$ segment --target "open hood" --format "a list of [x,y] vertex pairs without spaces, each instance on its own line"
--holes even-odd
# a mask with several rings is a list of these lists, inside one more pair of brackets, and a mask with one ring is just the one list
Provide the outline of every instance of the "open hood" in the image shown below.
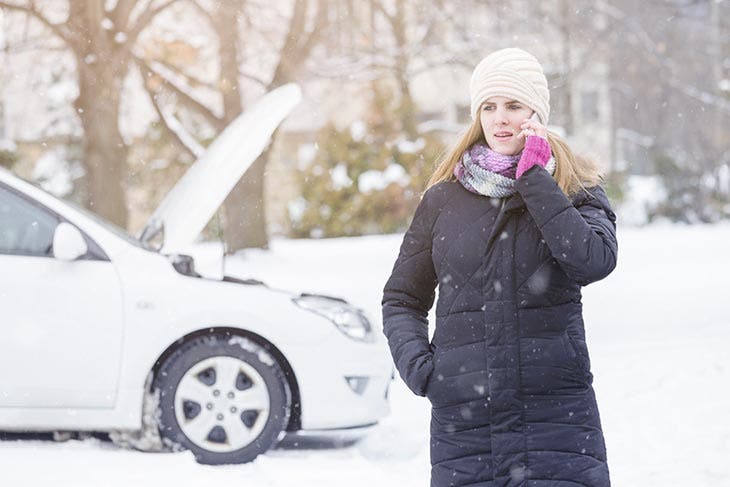
[[231,122],[213,142],[199,159],[195,161],[162,201],[141,233],[140,238],[144,243],[162,235],[161,253],[178,253],[191,245],[245,172],[269,144],[272,133],[301,100],[301,89],[295,84],[287,84],[268,93],[253,106]]

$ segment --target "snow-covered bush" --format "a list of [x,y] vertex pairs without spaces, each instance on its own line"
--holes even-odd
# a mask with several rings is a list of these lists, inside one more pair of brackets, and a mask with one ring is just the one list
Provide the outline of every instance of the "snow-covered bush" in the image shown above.
[[652,208],[649,214],[649,219],[666,218],[672,221],[688,223],[708,223],[730,218],[730,165],[726,164],[709,165],[686,162],[677,157],[671,157],[665,154],[659,154],[655,160],[658,175],[661,181],[662,192],[661,197]]
[[301,196],[289,204],[290,235],[294,237],[330,237],[388,233],[404,231],[411,218],[443,146],[438,138],[431,134],[417,136],[414,141],[407,138],[399,123],[399,108],[387,91],[378,88],[375,93],[373,105],[366,121],[357,122],[342,130],[330,124],[319,131],[313,154],[301,157],[298,175]]

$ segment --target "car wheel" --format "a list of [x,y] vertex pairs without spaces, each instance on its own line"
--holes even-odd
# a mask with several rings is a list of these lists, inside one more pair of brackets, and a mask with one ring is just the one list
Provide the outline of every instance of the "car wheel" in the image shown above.
[[268,450],[280,439],[289,419],[291,397],[288,385],[281,367],[263,347],[248,339],[237,336],[225,336],[218,334],[194,339],[182,345],[165,360],[155,377],[154,387],[159,390],[159,412],[160,434],[169,443],[191,450],[198,462],[208,464],[247,463]]

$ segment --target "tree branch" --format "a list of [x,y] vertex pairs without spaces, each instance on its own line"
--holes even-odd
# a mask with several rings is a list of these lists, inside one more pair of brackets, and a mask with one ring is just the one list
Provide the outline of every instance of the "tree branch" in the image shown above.
[[[156,94],[145,80],[143,85],[158,116],[160,123],[164,129],[172,139],[177,146],[194,159],[198,158],[198,154],[182,140],[179,134],[168,125],[166,116],[159,104],[156,98]],[[141,74],[144,78],[144,73]]]
[[39,21],[65,42],[71,45],[71,36],[66,30],[66,23],[59,24],[55,24],[49,21],[40,11],[36,9],[33,2],[29,5],[19,5],[6,2],[7,1],[0,0],[0,8],[5,8],[9,10],[13,10],[25,13],[31,16]]
[[317,15],[314,26],[308,35],[305,31],[306,23],[306,15],[309,3],[307,0],[297,0],[290,22],[285,44],[281,49],[279,61],[271,81],[268,85],[268,89],[274,88],[290,80],[294,73],[306,59],[314,45],[318,42],[327,22],[327,0],[320,0]]
[[109,36],[102,24],[105,17],[105,12],[103,8],[102,2],[95,2],[83,1],[84,7],[84,16],[90,41],[92,45],[96,45],[95,51],[107,52],[108,47]]
[[223,120],[215,115],[212,110],[189,94],[178,87],[163,75],[157,71],[142,58],[135,56],[134,59],[140,70],[145,81],[145,88],[152,93],[152,88],[148,86],[147,80],[149,79],[149,73],[158,76],[161,80],[164,87],[177,95],[181,102],[200,114],[219,132],[225,128],[225,124]]
[[320,40],[328,22],[328,8],[322,4],[327,4],[327,0],[319,0],[318,10],[315,23],[305,42],[301,44],[299,50],[297,58],[300,60],[300,65],[304,58]]
[[158,59],[154,61],[158,63],[178,75],[184,77],[189,84],[202,86],[211,90],[215,90],[217,88],[212,83],[204,81],[198,78],[183,71],[183,69],[177,66],[166,60],[160,60]]
[[262,87],[263,88],[267,88],[268,84],[265,80],[252,74],[245,72],[239,70],[239,75],[247,79],[256,83]]
[[373,0],[372,3],[376,10],[380,12],[387,19],[389,23],[393,23],[395,19],[395,15],[389,13],[381,2],[377,0]]
[[293,52],[298,42],[299,36],[303,34],[305,28],[307,11],[309,4],[309,0],[296,0],[285,39],[286,39],[281,51],[283,53]]
[[137,19],[133,27],[127,33],[126,39],[120,49],[116,52],[114,61],[121,63],[130,55],[138,37],[141,33],[158,14],[180,0],[168,0],[153,9],[151,6],[155,1],[151,0]]
[[111,19],[118,31],[125,32],[127,29],[131,14],[138,2],[138,0],[119,0],[110,15]]
[[206,9],[201,6],[197,0],[188,0],[198,11],[208,19],[209,23],[213,24],[214,20],[210,12]]

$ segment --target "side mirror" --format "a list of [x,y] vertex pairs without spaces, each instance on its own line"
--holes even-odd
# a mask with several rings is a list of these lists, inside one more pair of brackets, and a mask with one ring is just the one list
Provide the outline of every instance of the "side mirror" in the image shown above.
[[72,261],[87,253],[88,247],[80,231],[74,226],[66,222],[62,222],[55,229],[53,240],[53,253],[55,258],[67,261]]

